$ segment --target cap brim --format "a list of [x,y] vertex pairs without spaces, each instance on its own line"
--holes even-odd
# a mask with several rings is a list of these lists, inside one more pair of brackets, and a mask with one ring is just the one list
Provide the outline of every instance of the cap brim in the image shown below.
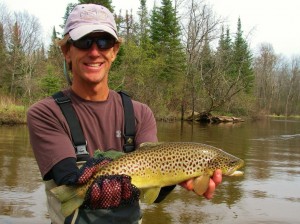
[[118,37],[115,31],[111,28],[107,26],[101,25],[85,25],[77,28],[75,28],[69,32],[69,34],[72,39],[73,40],[77,40],[90,33],[97,32],[105,32],[110,34],[116,38],[117,41],[118,39]]

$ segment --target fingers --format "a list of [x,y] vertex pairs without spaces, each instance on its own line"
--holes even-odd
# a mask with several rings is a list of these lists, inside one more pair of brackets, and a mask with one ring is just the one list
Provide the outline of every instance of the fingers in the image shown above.
[[103,175],[95,179],[91,186],[88,189],[86,195],[84,199],[83,207],[91,209],[110,209],[125,205],[129,205],[138,202],[140,193],[137,187],[131,184],[131,177],[124,175],[106,175],[108,176]]
[[199,195],[203,195],[207,190],[209,186],[210,178],[209,176],[201,176],[194,178],[194,182],[193,180],[194,186],[194,192]]
[[191,191],[195,188],[194,187],[193,179],[189,179],[189,180],[183,182],[179,184],[179,185],[188,190]]
[[207,191],[202,195],[207,199],[212,199],[213,197],[214,192],[216,187],[215,182],[211,179],[210,179]]
[[217,186],[222,182],[222,171],[219,169],[215,171],[212,177],[207,180],[204,177],[206,176],[201,176],[196,178],[190,179],[179,184],[181,186],[190,191],[193,190],[196,194],[201,195],[202,195],[206,198],[209,199],[213,198],[213,195]]
[[217,169],[214,173],[213,177],[212,178],[213,182],[214,180],[215,186],[215,187],[219,185],[222,181],[222,171],[219,169]]
[[222,181],[222,171],[219,169],[215,171],[213,176],[210,180],[208,185],[208,189],[207,190],[203,195],[206,199],[212,199],[216,188]]

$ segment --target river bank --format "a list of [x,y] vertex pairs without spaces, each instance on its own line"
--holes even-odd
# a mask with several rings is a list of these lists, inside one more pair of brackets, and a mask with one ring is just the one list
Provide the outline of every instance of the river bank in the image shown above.
[[[0,125],[13,125],[26,124],[26,114],[28,107],[23,106],[21,105],[17,105],[11,102],[6,102],[1,99],[0,102]],[[266,118],[270,117],[275,118],[285,118],[285,116],[281,115],[261,115],[254,118],[255,117],[250,117],[236,118],[235,116],[229,115],[231,116],[226,116],[218,114],[214,115],[213,117],[211,114],[209,119],[207,116],[207,120],[204,121],[204,123],[207,123],[211,118],[212,122],[210,123],[234,122],[232,123],[239,122],[246,120],[257,120]],[[194,119],[192,119],[192,117],[191,112],[187,112],[184,118],[184,120],[188,121],[192,121],[193,120],[197,122],[201,122],[200,116],[200,113],[196,113]],[[181,119],[180,117],[176,118],[177,117],[173,116],[170,118],[167,117],[163,118],[159,117],[159,118],[156,117],[157,121],[164,121],[173,122]],[[293,116],[289,116],[289,118],[300,118],[300,115],[295,115]],[[203,115],[202,118],[203,120]]]
[[26,110],[23,108],[8,108],[10,109],[5,108],[1,108],[0,111],[0,125],[13,125],[26,124]]

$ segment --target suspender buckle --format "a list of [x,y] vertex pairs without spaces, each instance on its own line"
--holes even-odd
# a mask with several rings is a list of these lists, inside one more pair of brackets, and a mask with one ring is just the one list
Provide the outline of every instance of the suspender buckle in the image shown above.
[[77,162],[83,161],[87,161],[89,158],[89,154],[86,149],[86,144],[82,145],[75,146],[76,155],[77,159]]
[[86,144],[82,145],[75,146],[76,150],[76,155],[88,155],[89,153],[87,151]]
[[131,152],[135,150],[134,136],[130,136],[126,135],[124,137],[125,143],[124,141],[123,149],[125,153]]
[[55,98],[55,100],[57,103],[58,104],[62,104],[66,103],[71,102],[70,98],[67,96],[61,96],[63,97]]

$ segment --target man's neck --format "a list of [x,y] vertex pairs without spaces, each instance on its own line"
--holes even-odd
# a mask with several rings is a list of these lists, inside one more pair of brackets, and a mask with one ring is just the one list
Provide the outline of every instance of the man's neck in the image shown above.
[[80,86],[72,85],[71,88],[77,95],[86,100],[95,101],[103,101],[107,100],[109,93],[109,89],[107,85],[88,86]]

